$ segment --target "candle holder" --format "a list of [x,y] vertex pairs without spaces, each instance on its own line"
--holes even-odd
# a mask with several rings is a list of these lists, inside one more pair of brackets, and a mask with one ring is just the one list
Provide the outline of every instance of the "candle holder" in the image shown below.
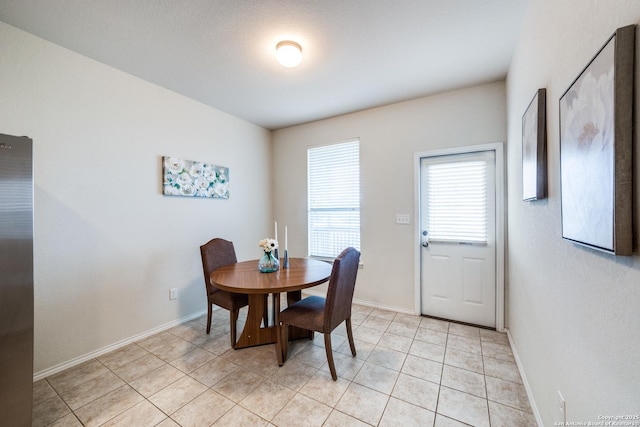
[[277,247],[273,252],[274,252],[274,256],[279,262],[280,257],[279,256],[279,252]]
[[289,263],[288,250],[285,249],[284,254],[283,268],[289,268]]

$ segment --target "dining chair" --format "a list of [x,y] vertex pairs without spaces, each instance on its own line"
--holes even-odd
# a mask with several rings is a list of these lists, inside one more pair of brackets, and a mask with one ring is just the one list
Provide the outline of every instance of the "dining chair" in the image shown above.
[[278,337],[279,346],[285,359],[288,351],[288,326],[295,326],[324,334],[325,350],[332,378],[336,382],[337,376],[333,356],[331,342],[331,332],[343,322],[345,322],[351,353],[355,357],[356,353],[351,324],[351,309],[360,256],[360,251],[350,247],[343,251],[333,262],[327,293],[326,297],[314,296],[307,297],[293,304],[279,314]]
[[235,347],[237,331],[236,326],[240,309],[248,305],[248,295],[245,294],[233,293],[221,290],[211,284],[210,277],[211,273],[216,269],[224,266],[236,263],[237,261],[235,250],[232,242],[219,238],[215,238],[200,247],[207,297],[207,322],[206,333],[210,334],[212,315],[212,307],[214,304],[227,310],[230,312],[230,336],[232,348]]

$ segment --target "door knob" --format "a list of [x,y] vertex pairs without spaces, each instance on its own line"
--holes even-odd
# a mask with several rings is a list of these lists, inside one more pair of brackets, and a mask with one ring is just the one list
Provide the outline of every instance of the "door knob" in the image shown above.
[[425,229],[422,233],[423,238],[422,241],[422,246],[426,248],[427,247],[429,246],[428,235],[428,233]]

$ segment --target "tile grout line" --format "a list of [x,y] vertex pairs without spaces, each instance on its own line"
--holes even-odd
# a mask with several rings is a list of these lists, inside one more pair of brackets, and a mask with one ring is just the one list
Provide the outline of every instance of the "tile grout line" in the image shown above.
[[487,418],[489,423],[489,427],[491,427],[491,412],[489,406],[489,394],[487,382],[486,368],[485,366],[484,347],[482,344],[482,337],[480,333],[480,346],[483,368],[483,374],[485,393],[487,405]]

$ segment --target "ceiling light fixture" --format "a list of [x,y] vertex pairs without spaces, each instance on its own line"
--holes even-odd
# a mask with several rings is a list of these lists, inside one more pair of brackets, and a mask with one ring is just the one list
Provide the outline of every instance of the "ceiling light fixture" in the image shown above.
[[276,58],[279,63],[283,66],[288,68],[292,68],[297,66],[301,63],[302,57],[302,51],[301,47],[298,43],[288,40],[280,41],[276,46]]

